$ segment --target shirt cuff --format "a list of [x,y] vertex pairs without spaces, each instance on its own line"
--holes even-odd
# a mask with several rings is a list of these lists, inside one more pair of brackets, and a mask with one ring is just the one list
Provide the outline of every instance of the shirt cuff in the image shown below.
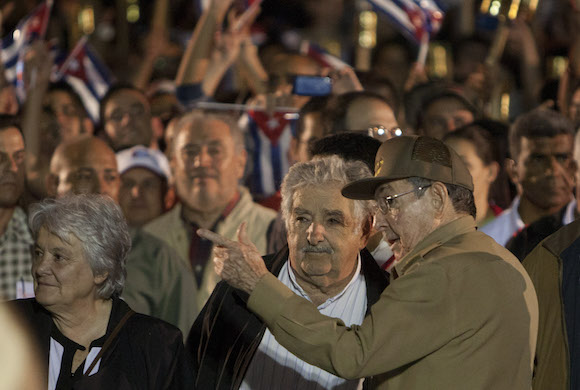
[[284,310],[284,301],[295,295],[292,291],[272,274],[268,273],[260,279],[250,296],[247,304],[248,308],[257,315],[269,326],[275,324],[277,318]]

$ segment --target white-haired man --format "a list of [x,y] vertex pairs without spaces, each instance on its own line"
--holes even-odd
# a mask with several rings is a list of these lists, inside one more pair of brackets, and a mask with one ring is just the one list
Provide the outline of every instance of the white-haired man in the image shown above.
[[[359,325],[388,283],[387,277],[365,248],[371,229],[372,213],[369,201],[356,201],[344,198],[340,193],[342,186],[354,180],[370,176],[370,172],[363,162],[345,162],[336,156],[293,165],[282,185],[282,209],[288,232],[288,244],[275,255],[265,256],[265,261],[272,273],[293,291],[313,303],[321,313],[341,318],[346,323]],[[194,359],[194,370],[197,388],[227,389],[324,388],[357,389],[360,380],[348,381],[330,374],[303,361],[278,344],[263,322],[247,309],[243,292],[221,282],[216,288],[191,330],[187,345]]]

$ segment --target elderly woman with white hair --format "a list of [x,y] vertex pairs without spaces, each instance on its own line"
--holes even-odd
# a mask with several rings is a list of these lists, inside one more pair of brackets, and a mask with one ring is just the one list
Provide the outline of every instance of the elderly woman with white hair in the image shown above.
[[120,209],[110,198],[98,195],[75,195],[56,200],[47,200],[32,206],[28,222],[35,239],[32,270],[36,298],[11,302],[29,323],[48,366],[48,389],[171,389],[191,387],[181,333],[177,328],[160,320],[133,312],[128,305],[119,298],[125,282],[125,261],[131,242],[126,222]]

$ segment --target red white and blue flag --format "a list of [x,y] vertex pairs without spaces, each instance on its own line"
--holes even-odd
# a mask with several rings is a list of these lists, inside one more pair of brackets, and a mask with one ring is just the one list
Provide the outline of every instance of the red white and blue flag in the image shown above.
[[437,33],[441,27],[444,15],[444,10],[436,0],[368,0],[373,7],[387,16],[394,22],[401,32],[414,42],[420,44],[426,35],[430,37]]
[[350,65],[343,61],[339,58],[332,55],[319,46],[309,41],[303,41],[300,46],[300,50],[301,54],[306,55],[311,58],[318,62],[322,66],[331,68],[336,70],[340,70],[346,67],[350,67]]
[[17,96],[21,102],[25,99],[25,89],[23,77],[23,69],[24,67],[23,58],[29,48],[34,41],[44,39],[48,25],[53,4],[52,0],[48,0],[38,5],[32,12],[19,22],[16,28],[9,34],[2,39],[2,47],[0,56],[3,64],[7,81],[16,87]]
[[[208,9],[210,3],[215,0],[194,0],[195,2],[195,8],[201,13]],[[244,0],[242,1],[235,1],[238,2],[242,2],[245,7],[246,8],[247,8],[255,2],[260,1],[261,3],[261,0]]]
[[252,160],[253,164],[252,181],[250,184],[251,192],[259,197],[267,197],[272,195],[278,191],[283,179],[289,168],[288,153],[295,123],[294,119],[287,119],[287,113],[283,112],[273,112],[271,115],[263,111],[258,111],[250,110],[248,113],[248,131],[252,141]]
[[100,100],[108,90],[113,81],[113,78],[109,70],[102,62],[91,48],[86,36],[79,40],[69,55],[59,67],[54,77],[55,81],[63,80],[69,84],[79,95],[83,101],[89,115],[93,121],[98,122],[99,118],[99,104]]

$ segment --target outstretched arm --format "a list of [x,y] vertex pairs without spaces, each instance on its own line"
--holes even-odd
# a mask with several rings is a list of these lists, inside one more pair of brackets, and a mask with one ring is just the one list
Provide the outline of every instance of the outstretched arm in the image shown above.
[[[445,269],[435,264],[423,266],[410,277],[401,277],[384,291],[380,299],[373,307],[361,326],[348,326],[342,320],[322,315],[314,304],[295,294],[267,270],[257,250],[247,239],[244,223],[238,231],[238,243],[204,229],[197,230],[199,235],[211,241],[216,245],[215,266],[216,272],[229,284],[250,294],[247,307],[262,319],[280,344],[301,359],[338,376],[349,379],[365,377],[387,372],[424,357],[443,346],[454,337],[454,332],[463,332],[465,325],[462,320],[457,320],[449,308],[454,301],[454,291],[450,291]],[[464,294],[481,293],[480,289],[487,288],[480,283]]]

